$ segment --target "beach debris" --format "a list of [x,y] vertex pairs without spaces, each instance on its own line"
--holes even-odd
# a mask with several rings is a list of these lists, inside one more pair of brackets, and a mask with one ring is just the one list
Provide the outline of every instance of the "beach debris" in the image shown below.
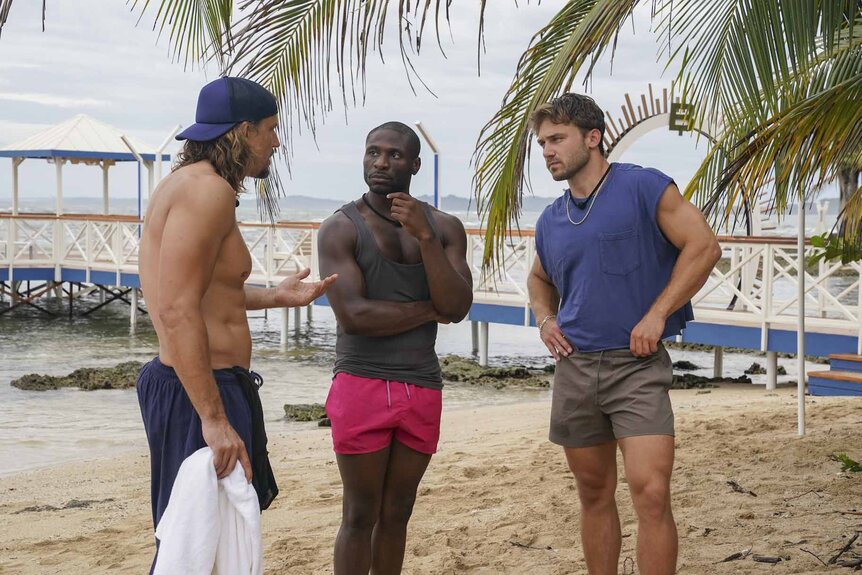
[[739,493],[746,494],[750,495],[757,498],[757,494],[752,491],[741,486],[736,480],[730,480],[726,482],[732,489],[734,491]]
[[481,385],[493,387],[499,389],[515,387],[530,388],[548,388],[550,384],[546,372],[541,369],[533,369],[522,365],[507,367],[482,367],[476,361],[457,356],[447,356],[440,359],[443,380],[450,382],[461,382],[473,385]]
[[58,511],[72,509],[88,508],[96,504],[116,501],[113,497],[101,500],[83,500],[73,499],[59,507],[51,505],[39,505],[26,507],[15,512],[13,514],[29,513],[48,512]]
[[862,472],[862,465],[858,462],[852,459],[845,453],[835,453],[830,457],[834,461],[842,464],[841,471],[844,472],[850,472],[855,473]]
[[134,387],[143,363],[136,361],[122,362],[114,367],[102,368],[84,368],[78,369],[65,376],[52,376],[37,374],[28,374],[11,381],[11,385],[19,389],[31,391],[41,391],[54,390],[67,387],[78,388],[85,391],[112,389],[125,389]]
[[809,494],[813,494],[820,498],[824,497],[823,496],[821,491],[812,489],[807,491],[803,493],[792,497],[786,498],[783,500],[786,502],[800,498],[805,496]]
[[753,554],[751,559],[756,562],[775,564],[788,559],[780,556],[773,556]]
[[548,546],[541,547],[529,545],[516,541],[510,540],[509,543],[513,546],[526,549],[541,550],[552,550],[552,547],[548,545]]
[[853,568],[858,571],[858,570],[862,569],[862,558],[853,558],[855,559],[840,560],[836,562],[837,566]]
[[686,371],[692,371],[697,370],[702,368],[693,363],[685,360],[681,360],[679,361],[673,362],[672,367],[679,370]]
[[822,565],[827,566],[828,566],[827,563],[822,560],[818,555],[811,551],[804,548],[800,548],[800,552],[801,551],[810,555],[817,559]]
[[289,421],[305,422],[320,421],[327,418],[324,405],[323,404],[284,404],[285,419]]
[[735,553],[718,562],[720,563],[740,560],[744,559],[750,555],[752,551],[752,547],[749,547],[739,552]]
[[849,551],[859,537],[862,532],[856,532],[836,555],[829,559],[828,564],[836,564],[843,554]]

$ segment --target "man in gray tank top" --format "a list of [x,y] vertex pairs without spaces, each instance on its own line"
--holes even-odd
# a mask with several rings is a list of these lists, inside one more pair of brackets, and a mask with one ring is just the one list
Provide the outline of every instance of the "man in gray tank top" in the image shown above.
[[359,199],[345,205],[321,225],[318,240],[321,276],[337,273],[340,279],[327,293],[338,322],[334,377],[325,408],[331,420],[334,447],[343,485],[343,516],[335,544],[334,575],[366,574],[386,575],[400,573],[405,549],[407,524],[413,508],[418,485],[438,444],[442,403],[442,380],[435,348],[438,323],[458,322],[466,316],[472,303],[472,275],[466,260],[466,235],[461,221],[411,197],[409,190],[412,177],[420,170],[420,140],[413,130],[400,122],[388,122],[372,130],[367,136],[363,166],[368,191]]

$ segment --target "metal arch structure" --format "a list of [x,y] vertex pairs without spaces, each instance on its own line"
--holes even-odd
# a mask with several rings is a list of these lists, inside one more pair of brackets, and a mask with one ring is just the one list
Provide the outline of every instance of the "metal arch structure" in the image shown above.
[[625,104],[620,107],[621,115],[616,118],[609,111],[605,111],[605,125],[604,144],[609,162],[615,161],[637,140],[646,134],[657,129],[666,127],[680,135],[684,132],[694,132],[706,138],[712,143],[717,143],[714,134],[717,130],[709,125],[706,129],[698,129],[693,126],[689,116],[690,106],[675,100],[673,82],[670,89],[663,88],[660,97],[652,84],[648,84],[648,90],[639,96],[639,103],[635,106],[630,95],[625,93]]

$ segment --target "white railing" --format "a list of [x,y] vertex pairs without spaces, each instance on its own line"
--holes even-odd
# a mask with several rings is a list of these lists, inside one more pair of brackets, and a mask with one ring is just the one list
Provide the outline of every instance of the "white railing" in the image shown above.
[[[724,257],[693,301],[698,320],[718,323],[762,327],[764,343],[769,329],[795,329],[797,307],[796,240],[788,238],[721,237]],[[115,272],[119,284],[119,273],[137,273],[138,241],[141,223],[135,217],[75,215],[0,214],[0,266],[8,268],[13,279],[15,268],[54,267],[57,274],[63,268]],[[862,336],[862,292],[860,288],[861,264],[819,263],[805,273],[807,330]],[[318,277],[317,252],[318,223],[282,222],[274,225],[241,223],[240,228],[252,255],[253,268],[249,282],[272,286],[287,275],[305,267],[311,267],[313,279]],[[528,305],[526,279],[535,256],[534,237],[531,231],[513,232],[506,242],[501,263],[493,273],[483,273],[481,264],[485,242],[481,230],[469,229],[468,234],[468,260],[474,275],[474,300],[478,303],[489,303],[524,308]],[[808,245],[805,256],[811,256],[815,250]]]

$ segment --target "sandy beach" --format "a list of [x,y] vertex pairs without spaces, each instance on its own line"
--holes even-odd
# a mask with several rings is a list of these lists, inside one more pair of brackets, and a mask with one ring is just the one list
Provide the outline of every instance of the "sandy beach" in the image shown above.
[[[760,386],[726,385],[717,389],[672,391],[677,420],[677,459],[674,478],[674,508],[680,535],[679,574],[762,573],[821,573],[827,570],[814,555],[828,562],[862,526],[862,474],[840,473],[840,465],[829,458],[833,452],[844,452],[858,460],[862,454],[862,398],[808,398],[808,436],[797,438],[795,388],[786,387],[767,393]],[[422,485],[411,525],[404,572],[412,574],[569,574],[586,572],[578,537],[579,521],[575,487],[560,449],[546,441],[549,405],[546,401],[445,411],[441,444]],[[149,501],[147,454],[140,453],[70,464],[0,478],[0,574],[42,574],[146,573],[153,548]],[[266,573],[277,574],[331,574],[331,551],[340,516],[340,484],[328,430],[311,427],[306,431],[271,438],[274,466],[282,494],[263,516]],[[621,471],[618,492],[624,537],[620,573],[634,573],[636,524]],[[722,563],[722,559],[750,547],[753,553],[787,558],[775,566],[746,559]],[[733,481],[756,495],[735,492],[727,482]],[[844,555],[862,554],[862,541]],[[830,567],[829,572],[851,572],[846,568]]]

